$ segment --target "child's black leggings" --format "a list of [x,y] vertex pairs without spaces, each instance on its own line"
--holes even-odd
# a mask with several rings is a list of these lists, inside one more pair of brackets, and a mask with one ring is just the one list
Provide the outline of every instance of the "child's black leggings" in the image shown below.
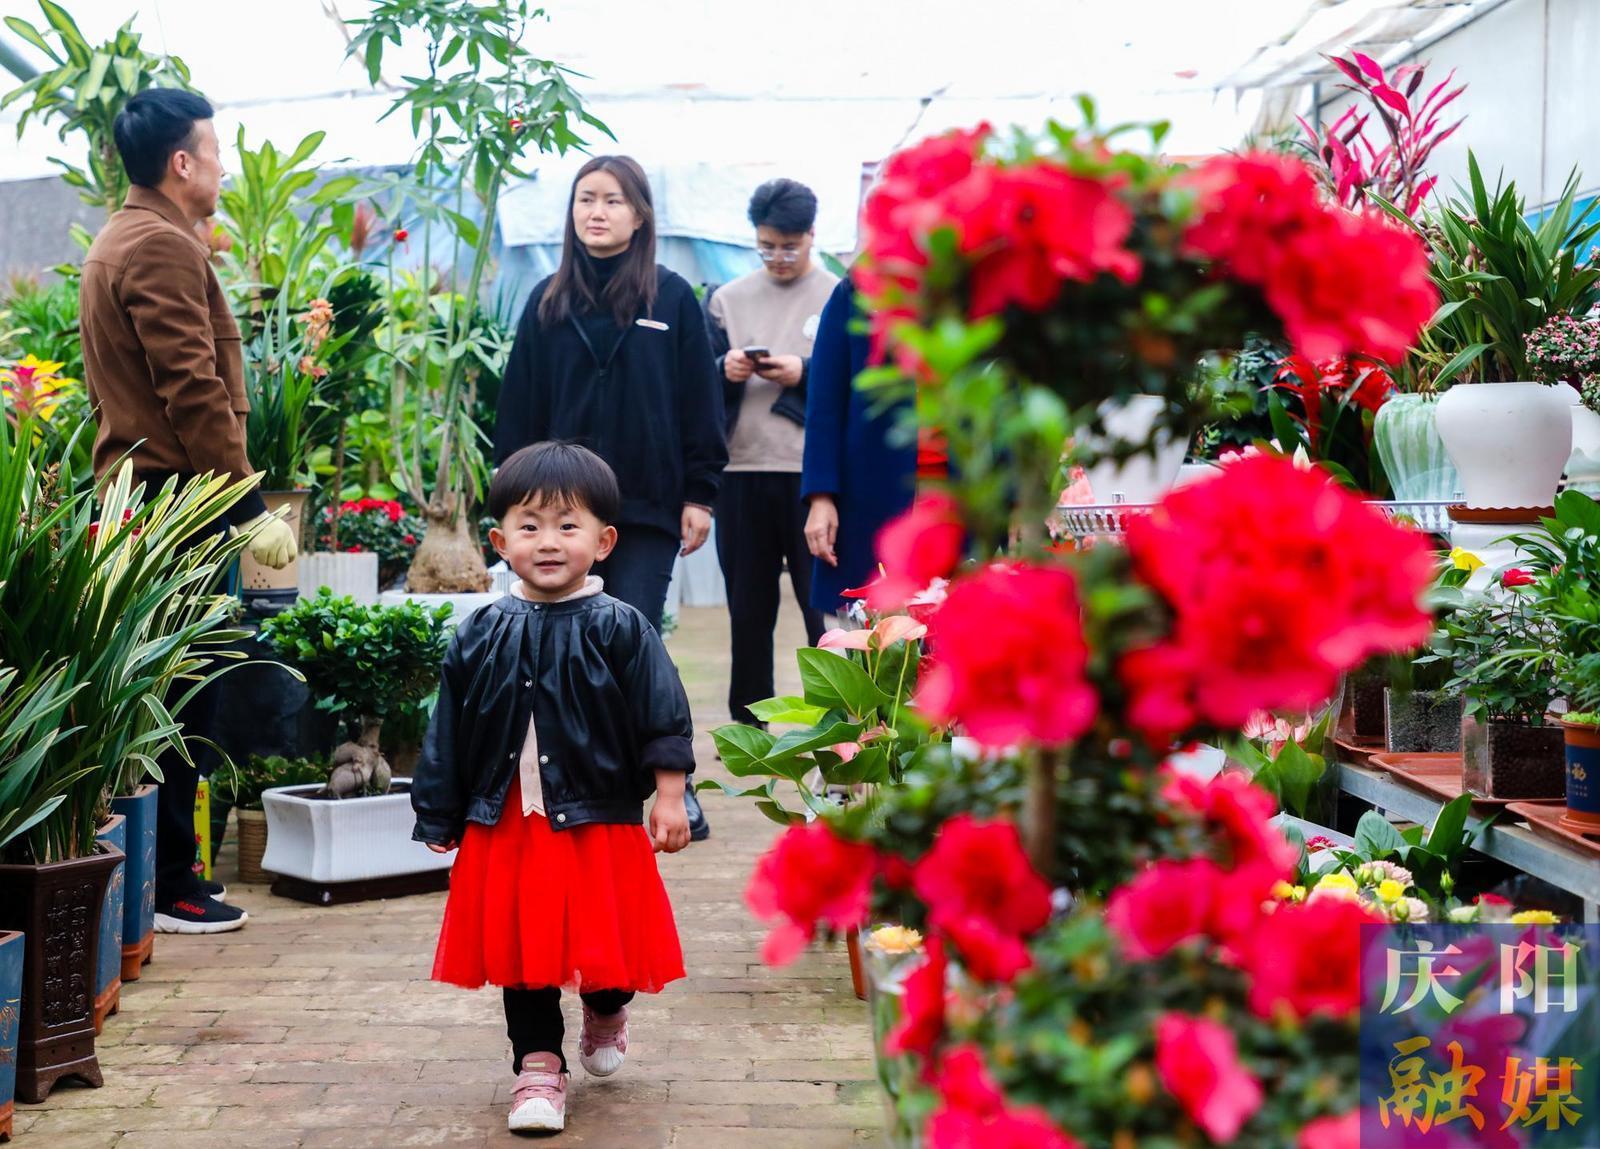
[[[506,987],[503,991],[508,1035],[513,1048],[513,1072],[521,1073],[524,1056],[544,1052],[556,1053],[561,1059],[561,1069],[566,1072],[567,1066],[564,1050],[564,1022],[560,1007],[560,989],[556,987],[528,989]],[[581,1000],[598,1015],[616,1014],[636,996],[632,991],[604,990],[581,993]]]

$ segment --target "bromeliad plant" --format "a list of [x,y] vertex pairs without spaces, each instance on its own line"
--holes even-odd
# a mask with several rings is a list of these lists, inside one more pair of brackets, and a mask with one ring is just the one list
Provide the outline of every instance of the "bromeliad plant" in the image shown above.
[[[416,356],[395,360],[396,390],[431,391],[428,418],[420,420],[395,469],[411,502],[420,508],[428,527],[408,581],[413,591],[448,593],[485,590],[489,581],[474,528],[473,505],[480,495],[481,444],[468,397],[471,347],[502,194],[509,176],[524,174],[519,165],[528,149],[562,154],[584,144],[571,121],[609,133],[584,107],[561,65],[533,56],[524,45],[529,27],[544,14],[525,0],[378,0],[354,26],[350,54],[364,60],[373,85],[381,81],[385,53],[409,38],[421,42],[426,69],[405,79],[388,113],[408,116],[419,145],[414,171],[417,195],[433,205],[424,214],[420,242],[424,269],[441,253],[451,270],[468,267],[464,279],[446,296],[449,311],[437,339],[430,337]],[[468,217],[469,196],[477,211]]]
[[[894,360],[870,385],[916,399],[918,421],[945,430],[952,455],[947,514],[921,506],[893,528],[929,545],[880,546],[886,596],[897,597],[939,575],[951,583],[928,628],[914,707],[925,721],[972,738],[982,757],[964,762],[940,747],[908,765],[903,786],[883,788],[874,809],[850,808],[788,830],[757,866],[747,898],[774,925],[767,956],[792,957],[821,925],[848,929],[883,907],[927,934],[926,961],[904,982],[903,1019],[884,1050],[914,1067],[897,1111],[928,1149],[1024,1143],[1039,1149],[1317,1144],[1354,1123],[1360,924],[1379,920],[1354,902],[1278,905],[1272,892],[1294,874],[1298,850],[1271,825],[1274,797],[1235,774],[1204,783],[1164,764],[1177,746],[1235,736],[1257,712],[1312,712],[1368,657],[1414,649],[1431,628],[1421,600],[1434,570],[1427,542],[1313,470],[1268,453],[1241,459],[1126,522],[1125,545],[1058,555],[1044,543],[1061,443],[1111,400],[1149,393],[1167,400],[1167,426],[1185,429],[1194,416],[1188,384],[1201,353],[1236,348],[1246,330],[1280,338],[1315,360],[1359,352],[1398,358],[1436,307],[1422,246],[1401,228],[1324,202],[1312,173],[1285,156],[1228,155],[1186,172],[1116,148],[1107,134],[1054,128],[1041,139],[979,131],[934,139],[890,160],[866,210],[864,290],[880,354]],[[973,564],[920,565],[953,526],[969,539]]]
[[449,640],[449,603],[430,610],[413,601],[392,607],[358,605],[350,596],[335,597],[324,587],[315,598],[305,599],[263,623],[260,637],[303,674],[319,708],[334,714],[351,737],[333,751],[327,791],[336,798],[388,793],[391,780],[391,767],[380,748],[383,721],[427,699],[437,688],[439,667]]
[[220,647],[245,635],[227,628],[233,600],[215,589],[247,538],[218,532],[195,544],[194,537],[238,500],[251,484],[217,479],[149,490],[134,484],[128,464],[115,471],[98,492],[72,473],[72,451],[51,462],[34,451],[31,427],[0,420],[0,665],[19,668],[1,715],[22,698],[20,713],[60,713],[58,737],[44,737],[45,717],[26,750],[0,757],[0,809],[8,812],[6,860],[45,863],[89,854],[110,796],[129,792],[147,776],[160,781],[157,758],[169,748],[190,757],[181,724],[183,709],[202,686],[227,670],[223,661],[239,657]]

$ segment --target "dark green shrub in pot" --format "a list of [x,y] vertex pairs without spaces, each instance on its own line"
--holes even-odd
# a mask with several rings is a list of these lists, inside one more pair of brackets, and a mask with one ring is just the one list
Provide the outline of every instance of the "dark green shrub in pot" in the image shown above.
[[339,797],[387,793],[392,772],[379,744],[385,718],[430,697],[437,688],[439,667],[449,640],[449,604],[429,610],[414,602],[392,607],[359,605],[350,597],[335,597],[324,588],[315,598],[305,599],[263,624],[260,637],[303,674],[319,706],[337,716],[354,737],[334,750],[328,784],[330,793]]

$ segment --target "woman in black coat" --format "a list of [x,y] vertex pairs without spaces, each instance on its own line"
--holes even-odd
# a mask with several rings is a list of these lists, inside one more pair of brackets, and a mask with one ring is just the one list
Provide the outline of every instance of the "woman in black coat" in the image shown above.
[[659,629],[675,559],[693,552],[706,542],[726,454],[722,395],[702,312],[688,282],[655,262],[656,238],[651,194],[645,172],[628,156],[599,156],[582,166],[572,188],[560,268],[534,288],[519,325],[499,397],[494,453],[496,465],[527,444],[554,439],[580,443],[601,455],[616,473],[623,498],[618,544],[608,560],[596,568],[609,593],[639,610]]

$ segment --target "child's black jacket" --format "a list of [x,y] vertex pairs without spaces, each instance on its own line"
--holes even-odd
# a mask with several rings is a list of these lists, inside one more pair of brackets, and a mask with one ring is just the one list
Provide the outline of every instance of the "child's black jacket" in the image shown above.
[[657,769],[691,771],[693,724],[684,688],[659,636],[638,611],[604,593],[559,603],[531,602],[509,595],[475,612],[460,623],[443,663],[438,701],[412,785],[416,840],[441,844],[459,840],[467,822],[495,825],[517,772],[531,717],[536,724],[545,810],[553,830],[562,830],[589,823],[638,824]]

